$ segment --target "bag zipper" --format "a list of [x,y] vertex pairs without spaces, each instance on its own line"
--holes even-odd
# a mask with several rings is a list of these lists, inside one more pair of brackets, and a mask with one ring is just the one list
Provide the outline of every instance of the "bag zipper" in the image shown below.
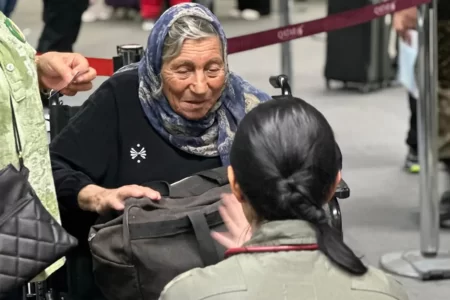
[[88,238],[88,242],[91,242],[94,238],[96,235],[96,233],[91,233]]

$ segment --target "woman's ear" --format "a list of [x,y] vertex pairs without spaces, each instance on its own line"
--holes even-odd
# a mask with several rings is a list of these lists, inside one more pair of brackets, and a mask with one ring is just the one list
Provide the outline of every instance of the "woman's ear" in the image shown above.
[[232,167],[230,165],[227,169],[228,178],[230,185],[231,190],[234,195],[239,202],[241,203],[246,202],[242,192],[236,180],[234,175],[234,171]]
[[336,176],[335,182],[334,183],[331,188],[329,198],[327,202],[332,200],[334,196],[336,189],[338,186],[342,178],[341,171],[339,171]]
[[339,171],[336,177],[336,181],[335,183],[336,187],[338,186],[342,178],[342,174],[341,171]]

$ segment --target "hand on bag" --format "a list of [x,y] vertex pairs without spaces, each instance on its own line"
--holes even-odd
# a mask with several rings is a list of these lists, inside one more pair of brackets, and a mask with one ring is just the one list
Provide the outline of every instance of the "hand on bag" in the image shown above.
[[393,19],[393,26],[395,30],[396,30],[400,37],[408,43],[410,43],[411,39],[410,40],[409,30],[414,29],[417,27],[417,8],[415,7],[411,7],[413,8],[406,9],[395,13]]
[[212,232],[211,234],[214,239],[219,243],[228,249],[231,248],[239,247],[250,239],[252,234],[251,228],[244,214],[241,203],[240,204],[233,194],[223,194],[222,197],[222,205],[219,209],[220,214],[229,232]]
[[115,189],[106,189],[93,185],[88,185],[79,192],[78,200],[81,209],[90,211],[94,211],[100,214],[110,210],[122,211],[125,207],[125,200],[130,197],[139,198],[147,197],[153,200],[160,200],[161,196],[160,193],[147,187],[136,185],[128,185]]
[[[89,91],[92,87],[92,80],[94,80],[96,76],[96,71],[90,67],[87,59],[80,54],[76,53],[47,52],[36,58],[37,71],[41,87],[61,91],[62,94],[72,96],[81,91]],[[77,73],[78,75],[75,81],[72,81]]]

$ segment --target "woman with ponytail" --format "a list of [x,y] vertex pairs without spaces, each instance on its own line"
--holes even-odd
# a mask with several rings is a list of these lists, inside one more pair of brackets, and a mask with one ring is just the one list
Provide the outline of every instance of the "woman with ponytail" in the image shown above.
[[261,104],[248,113],[241,122],[235,136],[230,155],[229,180],[233,195],[224,196],[221,214],[230,232],[224,233],[213,232],[213,237],[227,248],[226,259],[219,264],[201,269],[195,269],[181,275],[168,284],[162,294],[160,300],[184,299],[197,300],[203,299],[214,300],[295,300],[300,299],[323,300],[407,300],[407,296],[398,282],[378,269],[366,266],[344,242],[339,232],[330,226],[323,206],[330,201],[341,178],[342,156],[329,123],[319,111],[301,99],[292,98],[284,100],[272,100]]

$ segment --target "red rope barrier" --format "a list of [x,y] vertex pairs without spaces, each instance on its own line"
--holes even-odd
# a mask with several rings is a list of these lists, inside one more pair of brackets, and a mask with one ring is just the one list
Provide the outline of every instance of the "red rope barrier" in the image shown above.
[[96,70],[97,74],[97,76],[111,76],[114,72],[113,62],[112,59],[94,58],[87,58],[89,62],[89,65]]
[[[231,54],[250,50],[289,41],[324,32],[327,32],[353,26],[364,23],[391,13],[431,2],[433,0],[392,0],[373,5],[368,5],[360,8],[347,11],[311,21],[300,23],[278,28],[236,37],[228,38],[228,53]],[[98,76],[111,76],[113,73],[113,64],[111,59],[92,58],[88,58],[91,66],[97,70]]]

